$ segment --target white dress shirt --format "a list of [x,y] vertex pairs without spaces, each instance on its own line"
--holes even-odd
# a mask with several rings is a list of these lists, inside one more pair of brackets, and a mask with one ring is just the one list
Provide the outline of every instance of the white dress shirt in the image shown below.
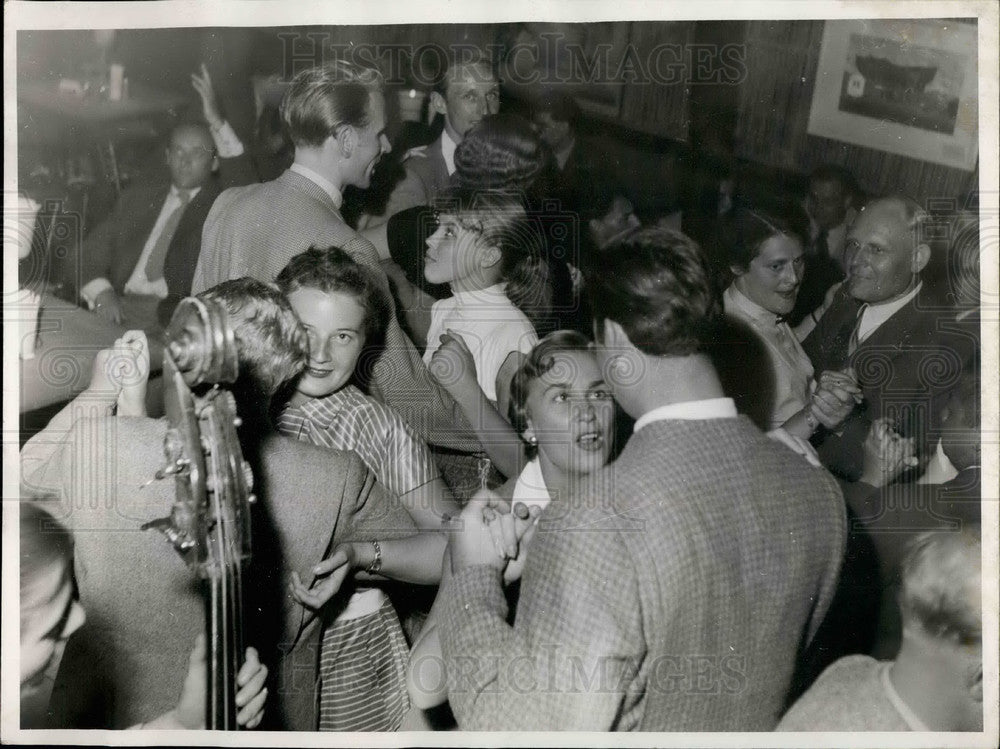
[[922,287],[922,281],[911,292],[898,299],[882,303],[869,303],[862,312],[858,327],[858,344],[863,342],[893,315],[909,303],[918,293]]
[[647,412],[637,420],[634,426],[634,432],[637,432],[649,424],[660,420],[699,420],[737,417],[737,412],[734,401],[727,397],[680,402],[664,405]]
[[313,182],[321,188],[330,196],[336,208],[339,210],[342,204],[343,198],[341,191],[331,182],[314,170],[295,161],[289,169]]
[[449,176],[453,174],[456,170],[455,163],[455,153],[457,146],[456,142],[451,138],[446,128],[442,133],[441,139],[442,143],[441,147],[442,153]]

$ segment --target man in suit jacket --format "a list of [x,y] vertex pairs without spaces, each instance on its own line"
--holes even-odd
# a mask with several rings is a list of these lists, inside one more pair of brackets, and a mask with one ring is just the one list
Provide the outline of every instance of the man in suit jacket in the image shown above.
[[888,417],[898,433],[916,440],[918,454],[929,454],[928,438],[937,415],[976,341],[943,323],[955,313],[924,292],[920,276],[931,257],[931,247],[923,229],[927,214],[910,199],[898,196],[871,201],[862,209],[847,235],[847,251],[852,257],[850,275],[803,344],[816,372],[851,368],[865,398],[837,432],[822,430],[815,437],[823,464],[844,479],[854,482],[862,471],[862,445],[875,418]]
[[200,73],[192,74],[192,84],[200,96],[206,123],[184,123],[173,129],[165,156],[170,178],[130,185],[121,195],[111,214],[88,235],[82,248],[81,300],[98,314],[115,323],[123,323],[155,333],[167,322],[179,300],[190,294],[192,274],[200,249],[202,226],[215,199],[223,188],[256,181],[250,161],[235,133],[221,115],[209,72],[203,63]]
[[818,627],[835,589],[845,538],[844,504],[833,478],[764,435],[726,397],[704,349],[722,309],[700,249],[685,236],[662,228],[634,231],[615,244],[589,278],[599,361],[618,402],[638,423],[618,461],[545,507],[527,553],[515,622],[509,627],[501,574],[503,566],[471,508],[462,514],[468,530],[451,541],[453,578],[445,588],[441,632],[451,705],[460,727],[472,729],[677,730],[771,730],[777,724],[799,657]]
[[[178,686],[183,682],[195,636],[204,630],[203,599],[194,574],[156,531],[140,531],[142,524],[169,515],[175,493],[173,480],[151,481],[165,461],[163,449],[167,421],[134,416],[106,416],[122,388],[107,379],[108,366],[96,366],[91,387],[61,412],[21,451],[22,483],[26,493],[51,498],[50,509],[75,535],[75,571],[88,622],[68,644],[52,699],[54,724],[59,727],[125,728],[161,715],[176,704]],[[238,344],[240,377],[232,387],[243,423],[240,433],[244,456],[254,468],[256,502],[252,510],[252,559],[245,578],[245,637],[272,669],[265,727],[317,730],[316,689],[319,623],[294,602],[286,589],[291,571],[312,580],[311,568],[344,541],[394,538],[416,533],[412,520],[393,495],[385,494],[357,456],[288,440],[271,431],[266,416],[268,400],[278,388],[305,365],[306,339],[289,305],[277,291],[246,279],[220,286],[206,294],[227,306]]]
[[[295,161],[289,170],[271,182],[226,190],[217,200],[206,221],[198,263],[192,287],[195,293],[227,279],[249,276],[269,283],[292,257],[312,247],[340,247],[360,263],[376,269],[387,298],[391,298],[388,283],[375,247],[346,224],[339,211],[344,186],[367,187],[376,164],[391,148],[385,134],[386,121],[381,75],[341,61],[337,65],[303,71],[292,81],[281,108],[295,148]],[[406,337],[393,313],[386,332],[385,349],[374,366],[369,383],[374,394],[398,411],[428,442],[471,453],[480,447],[455,401],[433,382],[410,340]]]
[[443,128],[439,137],[425,147],[413,149],[404,157],[403,166],[406,175],[392,190],[385,209],[381,215],[368,218],[365,229],[371,229],[385,222],[393,215],[408,208],[430,205],[436,196],[448,188],[450,176],[455,172],[455,151],[467,131],[489,114],[497,114],[500,106],[500,92],[499,83],[488,60],[482,56],[471,59],[448,59],[448,65],[439,76],[430,95],[430,106],[433,111],[443,116]]

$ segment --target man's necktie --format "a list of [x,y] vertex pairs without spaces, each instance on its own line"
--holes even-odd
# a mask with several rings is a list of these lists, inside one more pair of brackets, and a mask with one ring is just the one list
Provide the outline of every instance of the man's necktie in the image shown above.
[[146,263],[145,274],[148,281],[153,282],[163,278],[164,265],[166,254],[183,213],[190,199],[190,191],[177,189],[176,194],[180,202],[179,206],[174,210],[166,220]]
[[860,328],[864,313],[867,308],[868,304],[862,304],[857,314],[856,323],[853,329],[849,342],[849,346],[848,350],[849,356],[853,355],[859,345],[859,338]]
[[825,229],[821,229],[815,241],[815,251],[818,256],[825,259],[829,257],[828,231]]

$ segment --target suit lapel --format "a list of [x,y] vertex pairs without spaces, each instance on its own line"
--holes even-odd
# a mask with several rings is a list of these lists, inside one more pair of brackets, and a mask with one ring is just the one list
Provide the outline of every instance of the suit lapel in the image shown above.
[[442,144],[442,140],[444,136],[443,132],[428,148],[428,158],[431,158],[434,171],[435,187],[440,191],[446,187],[449,183],[450,178],[445,160],[443,155]]
[[147,188],[136,189],[134,198],[122,213],[124,223],[118,244],[116,256],[112,256],[112,283],[118,289],[122,289],[134,270],[166,199],[170,189],[170,183],[153,185]]

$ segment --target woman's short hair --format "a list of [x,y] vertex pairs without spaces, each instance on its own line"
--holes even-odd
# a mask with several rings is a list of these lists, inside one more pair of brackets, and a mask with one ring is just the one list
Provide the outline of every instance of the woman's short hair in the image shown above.
[[287,133],[296,146],[320,146],[343,126],[365,127],[370,121],[370,94],[384,90],[384,79],[378,70],[361,66],[347,60],[339,59],[332,63],[301,71],[292,80],[281,104],[280,111]]
[[783,235],[791,237],[803,242],[808,238],[808,218],[802,209],[797,210],[791,205],[781,206],[758,207],[738,203],[728,216],[722,219],[714,240],[729,269],[734,267],[745,273],[754,258],[758,255],[763,244],[770,238]]
[[[528,426],[527,400],[531,383],[551,370],[555,364],[554,355],[564,352],[588,352],[592,349],[590,340],[579,332],[571,330],[557,330],[547,335],[536,344],[512,377],[508,413],[508,418],[518,434],[522,435]],[[537,446],[528,444],[528,457],[532,459],[537,452]]]
[[584,272],[598,341],[604,340],[605,320],[614,320],[622,327],[632,344],[645,354],[656,356],[684,356],[704,351],[713,340],[722,314],[721,299],[702,249],[691,239],[678,231],[657,227],[634,229],[609,245],[590,262]]
[[547,153],[543,144],[528,121],[517,115],[505,113],[486,116],[466,133],[455,152],[455,167],[454,182],[461,187],[480,189],[511,189],[527,191],[543,171],[546,164]]
[[199,294],[197,298],[219,302],[226,309],[234,334],[239,360],[239,377],[233,388],[241,416],[261,406],[267,411],[273,398],[283,385],[302,372],[308,360],[308,343],[306,334],[285,296],[276,287],[248,277],[223,282]]
[[286,297],[298,289],[307,288],[316,289],[325,293],[334,292],[347,293],[355,297],[364,310],[364,333],[367,345],[383,339],[390,315],[390,310],[378,279],[372,270],[359,264],[345,251],[334,246],[324,249],[313,247],[293,257],[277,276],[276,283]]
[[982,640],[981,565],[981,539],[979,526],[969,526],[957,531],[944,531],[924,533],[910,541],[902,568],[902,587],[898,598],[904,625],[916,625],[927,635],[961,645],[977,645]]

